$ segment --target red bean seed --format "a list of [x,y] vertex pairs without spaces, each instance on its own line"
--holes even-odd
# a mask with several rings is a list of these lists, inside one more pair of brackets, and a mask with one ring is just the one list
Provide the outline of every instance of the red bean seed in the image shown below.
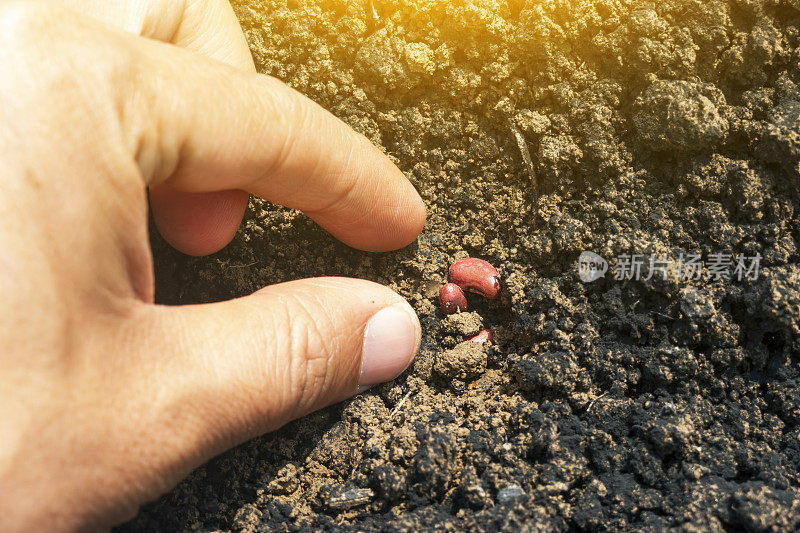
[[464,294],[461,288],[457,285],[452,283],[447,283],[440,289],[439,296],[440,304],[443,312],[447,315],[449,315],[467,310],[467,302]]
[[465,290],[479,294],[489,299],[496,299],[499,295],[501,286],[497,270],[490,264],[483,260],[475,258],[466,258],[455,261],[451,266],[449,270],[450,281]]
[[464,339],[467,341],[479,343],[483,344],[487,342],[494,343],[493,335],[491,330],[486,329],[482,329],[479,333],[474,336]]

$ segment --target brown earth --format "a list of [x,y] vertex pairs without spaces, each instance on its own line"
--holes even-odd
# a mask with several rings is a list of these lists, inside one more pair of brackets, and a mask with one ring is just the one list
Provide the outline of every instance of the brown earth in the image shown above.
[[[268,284],[310,276],[335,275],[365,278],[389,285],[413,302],[423,325],[423,345],[414,366],[399,379],[245,444],[207,463],[119,531],[228,530],[600,530],[776,531],[800,528],[800,49],[799,0],[606,0],[466,1],[460,0],[234,1],[258,67],[311,97],[385,149],[414,183],[429,207],[428,225],[416,243],[395,253],[369,254],[346,248],[300,214],[255,199],[236,240],[220,253],[202,260],[179,255],[154,235],[159,302],[174,304],[215,301],[246,294]],[[612,273],[619,254],[656,254],[677,261],[681,253],[762,255],[758,280],[685,280],[674,270],[647,280],[617,281]],[[444,319],[434,298],[454,258],[480,256],[498,267],[505,283],[501,300],[491,304],[472,297],[473,313]],[[611,260],[612,271],[599,281],[584,283],[578,277],[577,258],[586,249]],[[495,347],[459,347],[461,339],[483,327],[494,330]]]

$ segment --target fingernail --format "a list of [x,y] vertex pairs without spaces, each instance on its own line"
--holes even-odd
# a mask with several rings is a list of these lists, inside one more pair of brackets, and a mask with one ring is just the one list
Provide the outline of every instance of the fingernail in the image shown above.
[[406,369],[413,359],[419,347],[420,333],[420,326],[417,316],[408,304],[396,304],[378,311],[369,321],[365,329],[362,352],[361,372],[359,382],[360,389],[388,381],[396,377]]

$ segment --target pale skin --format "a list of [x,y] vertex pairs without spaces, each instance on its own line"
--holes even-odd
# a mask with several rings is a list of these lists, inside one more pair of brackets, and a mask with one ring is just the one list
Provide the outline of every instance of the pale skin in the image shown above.
[[[425,207],[411,184],[379,149],[313,102],[274,79],[256,74],[244,37],[227,0],[0,0],[0,295],[0,531],[100,530],[131,517],[141,504],[168,490],[192,469],[223,450],[399,374],[409,364],[419,345],[419,324],[405,301],[386,286],[345,278],[310,279],[269,286],[245,298],[214,304],[171,307],[155,305],[152,260],[148,237],[148,197],[159,231],[174,247],[193,256],[216,252],[234,237],[250,193],[304,212],[342,242],[367,251],[393,250],[413,242],[424,224]],[[379,314],[399,328],[369,329]]]

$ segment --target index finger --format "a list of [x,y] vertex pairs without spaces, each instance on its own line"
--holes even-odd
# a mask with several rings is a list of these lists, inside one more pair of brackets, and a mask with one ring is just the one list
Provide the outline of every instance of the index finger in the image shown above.
[[424,225],[425,207],[414,187],[397,167],[373,144],[316,103],[271,77],[241,71],[189,51],[161,43],[143,40],[141,49],[146,56],[136,77],[141,80],[137,114],[145,119],[131,141],[138,147],[137,156],[149,185],[165,183],[177,190],[192,192],[205,192],[242,189],[276,203],[301,210],[344,243],[367,251],[385,251],[405,246],[415,239]]

